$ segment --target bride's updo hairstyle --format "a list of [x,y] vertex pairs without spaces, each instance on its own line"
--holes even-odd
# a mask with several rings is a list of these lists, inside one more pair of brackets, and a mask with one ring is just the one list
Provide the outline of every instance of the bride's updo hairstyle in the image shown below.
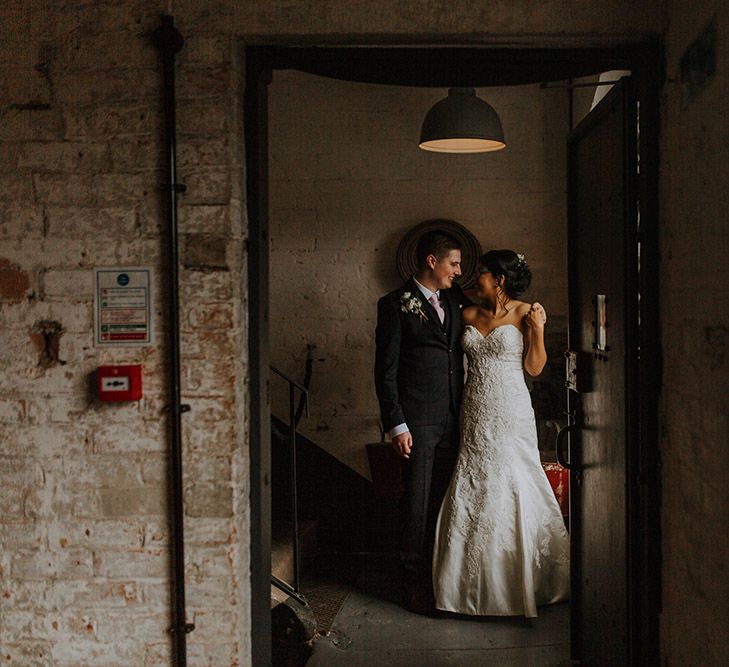
[[504,249],[502,250],[491,250],[480,257],[478,261],[479,266],[485,268],[497,278],[501,280],[501,286],[508,297],[515,300],[528,289],[531,281],[531,272],[523,256],[518,254],[511,250]]

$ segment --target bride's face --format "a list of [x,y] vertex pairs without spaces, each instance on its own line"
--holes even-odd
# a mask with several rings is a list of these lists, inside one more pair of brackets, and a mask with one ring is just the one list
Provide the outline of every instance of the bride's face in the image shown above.
[[478,273],[476,283],[476,293],[479,298],[484,298],[490,300],[490,301],[495,299],[498,293],[499,287],[499,280],[485,267],[479,266],[477,270]]

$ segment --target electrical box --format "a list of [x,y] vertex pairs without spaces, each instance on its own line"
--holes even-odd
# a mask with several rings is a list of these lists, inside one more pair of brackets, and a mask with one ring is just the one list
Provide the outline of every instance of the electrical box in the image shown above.
[[124,402],[142,399],[142,365],[122,365],[112,366],[99,366],[97,372],[98,400],[108,402]]

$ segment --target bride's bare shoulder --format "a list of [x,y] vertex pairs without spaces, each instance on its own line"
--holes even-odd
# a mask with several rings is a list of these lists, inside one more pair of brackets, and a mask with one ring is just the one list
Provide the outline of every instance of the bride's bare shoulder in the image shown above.
[[531,304],[527,302],[518,301],[515,308],[514,312],[518,317],[522,317],[528,313],[531,308]]

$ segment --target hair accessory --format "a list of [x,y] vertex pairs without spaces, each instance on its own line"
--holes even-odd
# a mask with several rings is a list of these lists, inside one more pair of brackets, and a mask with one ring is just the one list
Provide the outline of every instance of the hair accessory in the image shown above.
[[518,267],[520,268],[526,265],[526,261],[524,255],[520,253],[517,253],[518,263]]

